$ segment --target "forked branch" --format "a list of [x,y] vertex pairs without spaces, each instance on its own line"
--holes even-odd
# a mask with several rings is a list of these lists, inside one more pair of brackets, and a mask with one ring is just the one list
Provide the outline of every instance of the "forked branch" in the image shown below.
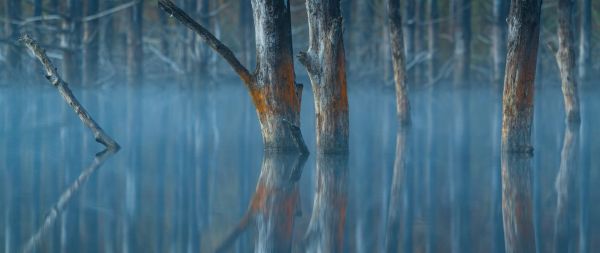
[[226,60],[246,85],[250,87],[254,84],[253,76],[240,62],[235,56],[233,52],[205,28],[194,20],[182,10],[175,5],[171,0],[159,0],[158,4],[160,8],[193,31],[203,39],[209,46]]
[[108,149],[115,152],[119,150],[120,146],[108,135],[102,129],[92,118],[83,106],[79,102],[73,94],[68,85],[60,76],[56,68],[52,63],[46,54],[45,50],[39,46],[38,42],[33,39],[30,35],[25,34],[19,39],[25,46],[31,50],[35,57],[39,59],[43,66],[45,71],[45,75],[52,85],[56,87],[63,98],[75,112],[86,126],[92,131],[96,141],[104,145]]

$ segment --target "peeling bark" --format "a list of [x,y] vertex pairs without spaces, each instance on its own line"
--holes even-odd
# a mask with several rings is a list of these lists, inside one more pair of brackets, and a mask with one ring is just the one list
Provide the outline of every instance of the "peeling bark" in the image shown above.
[[298,59],[307,69],[312,85],[315,104],[317,141],[318,151],[326,153],[347,152],[348,148],[349,124],[349,119],[346,76],[342,21],[340,5],[339,0],[306,0],[309,28],[309,51],[299,53]]
[[242,80],[248,89],[254,103],[261,126],[263,141],[266,150],[298,150],[302,152],[307,152],[299,127],[300,123],[300,110],[302,90],[302,85],[295,83],[295,76],[292,51],[291,28],[291,21],[289,5],[282,1],[252,0],[255,27],[257,62],[255,72],[251,74],[240,62],[229,48],[220,41],[205,28],[190,17],[169,0],[159,0],[159,7],[174,17],[197,34],[216,52],[227,61]]
[[392,53],[393,68],[396,94],[396,108],[399,125],[406,125],[410,123],[410,106],[408,98],[407,85],[405,46],[403,36],[402,21],[400,5],[400,0],[387,0],[388,8],[388,18],[390,33],[390,46]]
[[566,117],[566,121],[571,122],[580,122],[580,110],[575,63],[576,62],[575,47],[575,38],[573,28],[573,23],[575,11],[575,0],[559,0],[558,5],[558,35],[559,47],[556,56],[560,72]]
[[537,53],[539,40],[540,24],[541,0],[512,0],[508,21],[509,21],[508,49],[504,85],[503,108],[502,143],[502,151],[515,152],[522,152],[531,153],[533,149],[531,143],[531,129],[533,117],[533,109],[534,89]]

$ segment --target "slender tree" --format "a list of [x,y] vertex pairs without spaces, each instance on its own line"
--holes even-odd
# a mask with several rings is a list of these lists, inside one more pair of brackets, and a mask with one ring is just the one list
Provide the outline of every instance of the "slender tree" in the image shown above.
[[214,50],[223,57],[240,77],[248,89],[253,101],[260,122],[265,150],[299,150],[307,152],[299,127],[300,121],[300,110],[302,90],[302,85],[295,83],[295,76],[292,51],[291,28],[291,21],[289,4],[285,1],[252,0],[253,13],[256,36],[257,69],[254,73],[250,73],[235,56],[232,51],[201,25],[196,22],[169,0],[159,0],[159,6],[195,32]]
[[503,108],[502,147],[503,151],[514,152],[524,152],[528,153],[532,152],[531,139],[531,130],[533,115],[534,86],[535,78],[537,53],[539,41],[541,4],[541,0],[512,0],[508,19],[509,23],[508,48],[504,85]]
[[575,38],[573,28],[573,23],[575,11],[575,0],[559,0],[558,13],[558,35],[559,47],[556,56],[560,72],[566,116],[566,120],[570,122],[576,122],[580,121],[580,111],[578,89],[575,64],[576,63],[575,46]]
[[438,6],[438,0],[428,0],[427,9],[428,24],[427,25],[428,49],[428,53],[429,59],[427,63],[427,75],[428,81],[431,85],[435,82],[437,74],[438,69],[437,62],[439,58],[438,55],[438,32],[439,28],[438,21],[439,17]]
[[469,81],[470,75],[471,42],[471,0],[455,0],[453,3],[455,4],[454,9],[454,19],[453,26],[454,40],[454,56],[456,61],[454,71],[454,81],[457,83]]
[[312,85],[315,104],[317,141],[318,151],[326,153],[337,152],[344,152],[348,151],[349,118],[345,62],[345,57],[340,0],[306,0],[309,28],[309,51],[298,53],[298,59],[307,69]]
[[[97,80],[98,75],[99,53],[99,32],[98,28],[99,20],[95,19],[84,23],[83,42],[83,85],[90,85]],[[99,9],[99,0],[85,0],[85,15],[88,16],[93,15],[97,13]]]
[[591,0],[582,0],[581,7],[581,12],[579,50],[579,76],[582,81],[588,79],[591,74],[590,68],[592,64],[592,45],[591,41],[592,37],[592,9]]
[[493,19],[492,42],[493,70],[493,81],[501,90],[501,84],[505,73],[506,57],[507,30],[508,26],[506,20],[508,14],[509,4],[509,0],[493,0]]
[[126,21],[127,25],[127,70],[126,72],[128,85],[141,85],[143,81],[143,45],[142,41],[143,9],[143,1],[139,1],[130,8],[129,11],[128,20]]
[[410,120],[410,107],[408,98],[407,85],[406,65],[405,46],[403,36],[402,22],[400,0],[387,0],[388,8],[388,18],[390,33],[390,40],[394,73],[396,96],[396,105],[398,120],[401,125],[409,124]]

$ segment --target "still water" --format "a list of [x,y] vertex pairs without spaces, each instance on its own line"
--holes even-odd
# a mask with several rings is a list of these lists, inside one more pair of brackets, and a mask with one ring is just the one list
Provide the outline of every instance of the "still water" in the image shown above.
[[411,128],[399,130],[395,121],[393,90],[351,87],[349,91],[351,132],[349,156],[315,155],[313,104],[309,87],[304,94],[302,113],[302,131],[312,154],[307,157],[291,154],[263,154],[258,121],[246,91],[238,84],[226,85],[219,83],[206,88],[191,88],[166,85],[129,90],[116,85],[83,90],[74,86],[74,93],[97,121],[123,148],[98,168],[94,155],[102,149],[52,87],[46,84],[30,87],[0,88],[0,252],[227,252],[335,251],[358,252],[505,252],[502,208],[502,191],[517,194],[516,204],[531,208],[531,215],[517,221],[522,228],[531,229],[533,238],[520,234],[521,238],[534,241],[538,252],[592,252],[600,248],[600,188],[593,187],[600,177],[600,144],[600,90],[583,90],[583,121],[580,128],[568,130],[563,123],[562,97],[558,87],[541,87],[536,94],[534,137],[534,157],[525,161],[505,162],[506,169],[517,173],[501,173],[499,98],[489,88],[454,90],[442,88],[411,91],[413,124]]

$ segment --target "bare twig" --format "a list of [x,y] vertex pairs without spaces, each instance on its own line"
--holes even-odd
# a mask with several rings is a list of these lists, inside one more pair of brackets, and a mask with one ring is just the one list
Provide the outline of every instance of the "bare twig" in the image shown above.
[[82,22],[87,22],[95,20],[112,14],[126,9],[140,2],[140,0],[135,0],[112,8],[102,11],[93,15],[87,16],[82,18]]
[[46,77],[54,87],[55,86],[64,99],[75,112],[81,120],[93,133],[96,141],[102,144],[112,151],[118,151],[120,147],[111,137],[106,134],[103,130],[91,117],[82,105],[78,101],[69,88],[67,83],[61,78],[56,69],[46,54],[45,50],[39,46],[37,42],[30,35],[26,34],[20,38],[20,42],[26,45],[37,58],[39,59],[43,66],[46,73]]
[[81,173],[78,177],[60,196],[57,202],[55,203],[47,214],[40,228],[28,241],[25,245],[23,252],[34,252],[41,241],[41,239],[53,225],[66,206],[74,196],[87,181],[90,176],[99,168],[100,168],[109,157],[115,153],[115,150],[105,149],[105,150],[97,154],[91,164],[84,170]]
[[160,8],[196,33],[215,51],[225,59],[248,87],[254,86],[254,77],[240,62],[235,56],[232,51],[205,28],[195,21],[182,10],[169,0],[159,0],[158,4]]

